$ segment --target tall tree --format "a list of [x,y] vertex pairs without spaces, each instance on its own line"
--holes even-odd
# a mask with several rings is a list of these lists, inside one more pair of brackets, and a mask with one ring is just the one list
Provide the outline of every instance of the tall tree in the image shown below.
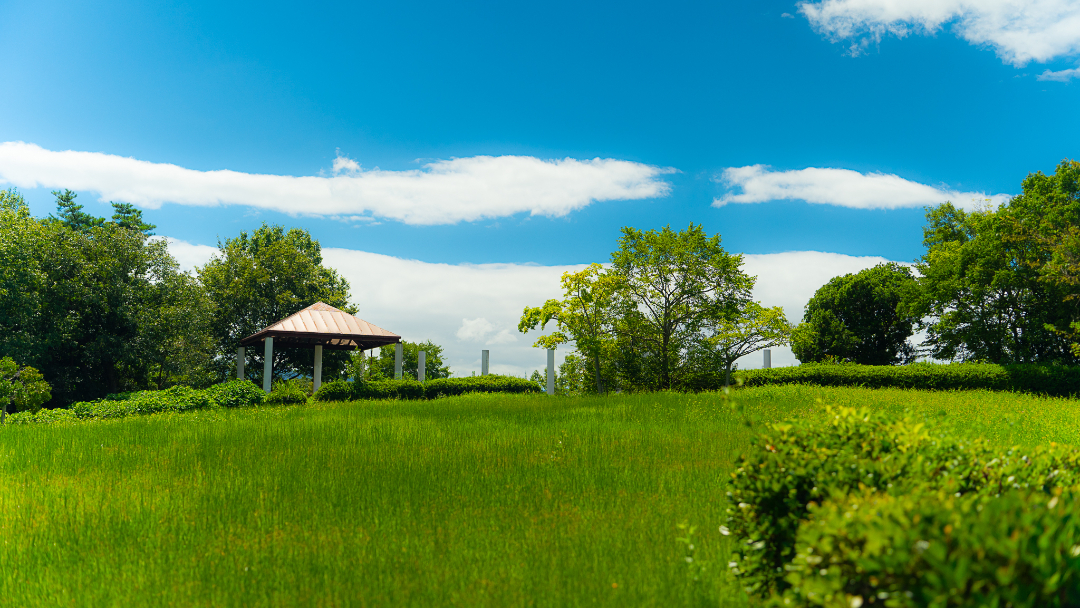
[[685,231],[675,232],[668,225],[660,230],[641,231],[630,227],[623,228],[618,250],[612,254],[612,272],[619,279],[635,309],[631,310],[621,330],[627,338],[650,348],[657,370],[656,388],[674,388],[674,373],[683,363],[691,339],[707,319],[735,319],[749,298],[755,280],[741,271],[742,255],[728,254],[720,245],[720,235],[707,236],[702,226],[691,224]]
[[905,295],[914,287],[914,280],[909,269],[894,263],[886,263],[856,273],[834,278],[817,290],[806,306],[803,324],[796,330],[792,343],[793,352],[801,362],[818,361],[831,357],[869,365],[887,365],[910,362],[915,356],[915,348],[906,341],[914,332],[915,320],[902,305]]
[[[197,272],[215,307],[212,325],[221,367],[219,375],[227,378],[229,363],[242,339],[319,301],[355,315],[357,309],[348,303],[349,285],[335,270],[323,266],[320,244],[307,231],[297,228],[286,230],[280,226],[264,224],[251,233],[244,232],[219,244],[219,253]],[[279,348],[274,350],[273,373],[277,379],[311,374],[314,362],[312,350]],[[331,377],[341,375],[348,364],[349,357],[347,351],[326,351],[323,360],[324,376]],[[249,349],[248,357],[255,363],[246,367],[250,379],[261,381],[263,353],[258,349]]]
[[554,319],[558,330],[536,340],[535,347],[554,348],[572,341],[591,364],[597,394],[604,394],[603,370],[602,359],[612,340],[621,287],[618,277],[605,271],[601,265],[595,263],[578,272],[564,272],[561,280],[564,296],[562,300],[549,299],[542,307],[525,307],[517,329],[523,333],[539,328],[543,330]]
[[738,358],[765,349],[788,344],[793,330],[786,318],[782,307],[767,308],[756,302],[751,301],[746,303],[735,318],[719,318],[705,324],[704,333],[698,343],[696,366],[698,374],[707,374],[717,369],[723,369],[725,386],[730,385],[733,366]]

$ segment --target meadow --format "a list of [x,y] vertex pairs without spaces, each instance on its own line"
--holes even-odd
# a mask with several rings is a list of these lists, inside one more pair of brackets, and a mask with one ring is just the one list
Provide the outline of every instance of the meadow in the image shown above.
[[9,425],[0,431],[0,605],[50,605],[579,606],[746,606],[749,602],[725,573],[729,546],[717,529],[724,520],[726,480],[737,455],[748,446],[754,426],[775,420],[818,415],[825,403],[903,412],[938,429],[986,438],[1001,446],[1080,442],[1080,401],[984,391],[938,392],[886,389],[769,386],[734,390],[730,399],[719,393],[550,398],[542,395],[469,395],[425,401],[379,401],[213,410],[50,425]]

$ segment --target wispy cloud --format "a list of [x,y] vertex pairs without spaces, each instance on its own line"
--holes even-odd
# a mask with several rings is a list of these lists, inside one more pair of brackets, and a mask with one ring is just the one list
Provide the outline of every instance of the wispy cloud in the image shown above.
[[1074,78],[1080,78],[1080,68],[1075,68],[1058,71],[1054,71],[1046,70],[1035,78],[1040,81],[1051,81],[1066,82]]
[[835,41],[852,40],[851,53],[858,54],[869,44],[889,34],[902,37],[912,34],[933,34],[949,23],[957,36],[973,44],[992,47],[1006,63],[1021,66],[1031,61],[1043,62],[1080,52],[1080,4],[1073,0],[822,0],[817,2],[805,1],[799,3],[799,10],[810,22],[813,27]]
[[715,199],[712,205],[717,207],[732,203],[757,203],[781,200],[793,200],[863,209],[887,209],[921,207],[950,201],[960,207],[970,209],[988,205],[1000,205],[1012,197],[1002,194],[989,195],[977,192],[963,192],[939,188],[907,180],[895,175],[878,173],[865,174],[850,170],[830,168],[811,168],[787,171],[771,171],[764,164],[725,169],[718,180],[734,191]]
[[675,170],[622,160],[608,159],[577,160],[572,158],[549,160],[525,156],[480,156],[430,162],[419,169],[402,171],[362,170],[358,162],[340,156],[333,162],[333,177],[251,174],[227,170],[201,171],[96,152],[51,151],[27,142],[0,143],[0,180],[23,188],[52,187],[98,192],[103,199],[153,208],[165,203],[200,206],[239,205],[293,214],[336,217],[371,216],[422,225],[446,224],[514,215],[520,213],[558,217],[600,201],[641,199],[667,196],[671,186],[661,177]]

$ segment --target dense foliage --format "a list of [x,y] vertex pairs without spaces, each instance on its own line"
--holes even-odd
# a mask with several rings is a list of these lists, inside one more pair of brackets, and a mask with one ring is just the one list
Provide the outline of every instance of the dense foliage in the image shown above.
[[[983,605],[982,599],[996,597],[1017,605],[1068,605],[1080,599],[1079,529],[1066,492],[1073,492],[1080,481],[1080,451],[1055,445],[1029,451],[991,449],[987,444],[928,430],[923,424],[850,408],[827,408],[823,418],[771,425],[755,439],[754,449],[740,457],[732,477],[727,523],[722,531],[738,540],[729,566],[750,594],[783,598],[786,606],[857,605],[872,598],[894,606],[936,605],[949,606]],[[981,572],[997,572],[993,578],[980,577]]]
[[538,393],[542,391],[535,382],[521,378],[495,375],[454,378],[442,378],[428,381],[422,384],[411,378],[396,380],[384,378],[350,383],[341,381],[332,382],[322,386],[315,396],[316,401],[335,401],[381,399],[430,399],[474,393]]
[[905,366],[875,366],[851,364],[803,364],[795,367],[743,370],[737,375],[745,386],[758,386],[788,384],[810,384],[822,386],[861,386],[871,388],[898,388],[948,390],[982,389],[1027,392],[1057,396],[1075,396],[1080,394],[1080,366],[1021,364],[956,363],[950,364],[916,363]]
[[31,411],[36,412],[40,410],[42,405],[51,398],[51,389],[37,370],[31,367],[25,366],[20,367],[16,362],[9,357],[0,358],[0,424],[9,412]]
[[786,344],[790,329],[781,309],[763,307],[749,298],[756,279],[742,272],[742,256],[724,251],[718,235],[708,236],[701,226],[692,224],[678,233],[670,228],[642,231],[625,226],[608,270],[596,263],[577,273],[565,273],[562,278],[563,300],[550,299],[539,307],[525,307],[518,327],[522,333],[544,328],[554,321],[556,330],[538,339],[535,346],[552,348],[573,342],[576,351],[562,368],[563,386],[589,392],[716,388],[724,384],[736,358],[751,349]]
[[827,359],[846,361],[870,365],[888,365],[911,362],[915,356],[915,348],[906,341],[914,332],[914,320],[901,305],[903,298],[914,286],[914,280],[909,269],[894,263],[886,263],[855,273],[834,278],[817,290],[805,307],[804,320],[795,330],[791,344],[795,356],[802,362],[819,362]]

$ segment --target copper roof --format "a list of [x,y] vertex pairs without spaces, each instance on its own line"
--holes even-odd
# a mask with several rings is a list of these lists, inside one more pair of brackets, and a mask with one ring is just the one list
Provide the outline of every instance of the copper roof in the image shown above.
[[275,346],[313,347],[319,345],[333,349],[368,349],[399,342],[399,336],[322,302],[318,302],[240,341],[245,346],[261,341],[267,337],[275,337]]

